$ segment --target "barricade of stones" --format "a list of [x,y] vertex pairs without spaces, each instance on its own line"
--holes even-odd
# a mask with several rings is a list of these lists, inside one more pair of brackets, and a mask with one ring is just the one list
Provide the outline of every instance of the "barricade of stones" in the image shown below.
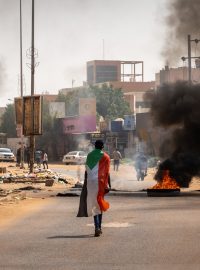
[[23,172],[15,170],[14,170],[11,172],[9,172],[9,171],[1,175],[0,176],[0,183],[44,183],[48,186],[52,186],[54,183],[55,182],[61,182],[66,184],[70,183],[73,179],[70,179],[64,176],[54,172],[50,170],[37,169],[33,172],[35,173],[29,173],[28,171],[24,170]]

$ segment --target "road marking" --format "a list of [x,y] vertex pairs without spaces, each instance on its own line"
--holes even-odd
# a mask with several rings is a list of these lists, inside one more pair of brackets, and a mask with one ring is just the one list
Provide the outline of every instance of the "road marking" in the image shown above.
[[[133,226],[134,224],[129,223],[125,222],[127,223],[113,222],[109,222],[111,223],[104,223],[103,222],[102,227],[115,228],[125,228]],[[87,226],[94,226],[94,224],[87,224]]]

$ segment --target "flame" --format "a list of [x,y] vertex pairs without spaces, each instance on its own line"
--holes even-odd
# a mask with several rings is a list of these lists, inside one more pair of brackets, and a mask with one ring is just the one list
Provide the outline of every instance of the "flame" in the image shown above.
[[165,170],[164,172],[163,170],[163,178],[161,183],[157,183],[156,185],[151,188],[152,189],[178,189],[180,188],[176,181],[174,180],[176,179],[171,178],[169,174],[169,170]]

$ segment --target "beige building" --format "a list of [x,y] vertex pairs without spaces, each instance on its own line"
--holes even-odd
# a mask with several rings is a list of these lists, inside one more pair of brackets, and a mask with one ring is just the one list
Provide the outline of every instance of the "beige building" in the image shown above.
[[[155,82],[156,88],[163,84],[164,83],[174,83],[177,81],[188,81],[188,67],[186,67],[170,68],[169,66],[165,66],[159,73],[156,73],[156,84]],[[197,84],[195,83],[200,83],[200,68],[192,68],[191,71],[192,83]]]

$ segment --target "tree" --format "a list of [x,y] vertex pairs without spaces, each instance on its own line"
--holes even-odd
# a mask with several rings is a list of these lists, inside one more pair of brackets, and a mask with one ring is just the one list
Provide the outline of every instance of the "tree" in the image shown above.
[[58,94],[57,101],[60,101],[65,102],[66,116],[72,116],[79,115],[79,98],[91,97],[92,95],[94,98],[94,95],[91,90],[90,88],[82,88],[80,89],[74,90],[66,95],[65,95],[61,93]]
[[129,114],[130,112],[130,108],[128,102],[126,102],[123,96],[123,93],[121,89],[115,89],[114,90],[112,86],[108,86],[104,83],[101,87],[97,86],[91,86],[88,88],[78,90],[74,90],[74,91],[67,94],[68,95],[59,94],[57,100],[58,101],[64,101],[66,105],[66,115],[69,116],[74,115],[78,115],[78,106],[79,98],[90,97],[96,97],[97,112],[97,116],[102,116],[105,118],[111,119],[111,120],[115,119],[119,117],[124,117],[125,114]]
[[97,113],[105,118],[107,118],[113,120],[119,117],[124,117],[125,114],[129,114],[130,112],[130,108],[128,102],[126,102],[123,96],[123,93],[121,89],[115,89],[114,90],[112,86],[106,86],[108,85],[104,84],[100,87],[96,86],[91,86],[91,90],[96,98],[97,108]]
[[60,128],[59,124],[56,118],[51,116],[49,113],[49,102],[45,101],[43,103],[43,109],[42,113],[43,119],[42,117],[43,127],[43,134],[36,137],[36,149],[43,150],[45,150],[48,154],[49,158],[53,160],[58,159],[58,157],[57,148],[60,137],[60,131],[59,133]]
[[14,105],[12,104],[8,104],[6,107],[5,111],[2,117],[2,122],[0,128],[0,132],[6,133],[8,138],[10,137],[11,138],[16,137],[16,129],[15,118],[15,114]]

